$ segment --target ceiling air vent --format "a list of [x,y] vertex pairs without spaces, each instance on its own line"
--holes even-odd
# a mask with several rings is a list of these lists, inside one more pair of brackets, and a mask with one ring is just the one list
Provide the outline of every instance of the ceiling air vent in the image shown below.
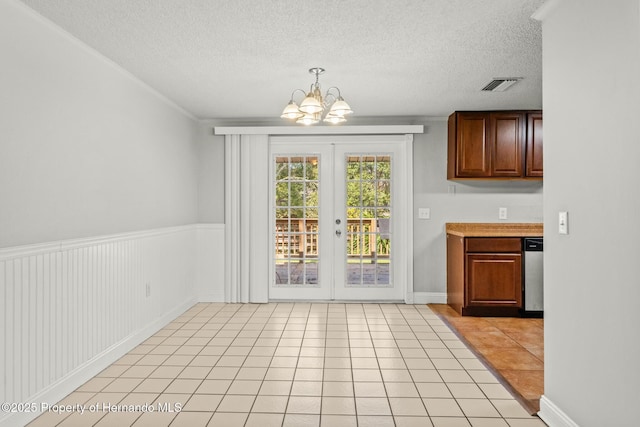
[[495,78],[480,90],[484,91],[497,92],[501,92],[506,90],[523,78],[519,77],[511,77],[509,78]]

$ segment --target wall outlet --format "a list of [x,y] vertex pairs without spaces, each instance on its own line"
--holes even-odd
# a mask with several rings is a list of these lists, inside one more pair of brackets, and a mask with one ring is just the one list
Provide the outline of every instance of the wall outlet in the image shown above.
[[559,234],[562,234],[567,235],[568,233],[568,212],[564,211],[560,211],[562,212],[559,212],[558,223],[559,227],[558,230]]
[[146,283],[145,289],[146,295],[146,297],[150,297],[151,293],[151,288],[150,283]]
[[504,220],[508,219],[507,218],[507,208],[505,207],[500,207],[499,210],[499,219]]
[[418,211],[418,217],[419,219],[428,220],[430,219],[430,208],[419,208]]

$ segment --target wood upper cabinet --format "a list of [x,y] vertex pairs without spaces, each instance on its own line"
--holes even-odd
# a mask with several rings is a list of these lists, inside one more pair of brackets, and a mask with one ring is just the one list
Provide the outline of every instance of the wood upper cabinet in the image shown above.
[[490,111],[485,112],[455,112],[448,119],[448,162],[447,179],[521,179],[542,177],[542,113],[538,111]]
[[513,177],[517,178],[522,176],[523,166],[523,160],[524,115],[519,113],[506,113],[491,113],[489,127],[489,141],[492,157],[491,176],[496,177]]
[[449,118],[449,143],[451,147],[451,138],[454,137],[455,161],[455,176],[464,177],[487,177],[491,175],[491,163],[490,159],[491,153],[490,147],[488,143],[488,135],[489,115],[484,113],[464,113],[453,118],[453,129],[452,126],[452,117]]
[[527,118],[526,166],[526,176],[531,177],[543,177],[543,131],[542,124],[543,122],[542,113],[528,113]]

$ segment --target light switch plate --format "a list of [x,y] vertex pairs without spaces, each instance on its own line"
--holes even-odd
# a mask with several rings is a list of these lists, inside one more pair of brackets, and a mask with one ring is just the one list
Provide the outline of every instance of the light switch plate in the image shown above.
[[559,212],[558,223],[559,227],[558,230],[559,234],[562,234],[567,235],[568,233],[568,212],[564,211],[560,211],[562,212]]
[[507,208],[505,207],[500,207],[499,210],[499,219],[504,220],[508,219],[507,218]]
[[430,219],[430,208],[419,208],[418,211],[418,218],[421,219],[427,220]]

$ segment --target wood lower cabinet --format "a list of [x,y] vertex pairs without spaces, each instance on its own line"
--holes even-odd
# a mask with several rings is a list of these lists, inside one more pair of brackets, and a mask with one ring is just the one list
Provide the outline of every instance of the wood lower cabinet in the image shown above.
[[522,299],[521,283],[522,269],[521,271],[522,259],[520,254],[467,254],[466,261],[466,274],[467,278],[465,306],[470,307],[474,306],[483,307],[511,307],[520,308]]
[[507,238],[463,237],[447,234],[447,282],[448,304],[462,315],[493,316],[518,316],[522,305],[522,238]]

